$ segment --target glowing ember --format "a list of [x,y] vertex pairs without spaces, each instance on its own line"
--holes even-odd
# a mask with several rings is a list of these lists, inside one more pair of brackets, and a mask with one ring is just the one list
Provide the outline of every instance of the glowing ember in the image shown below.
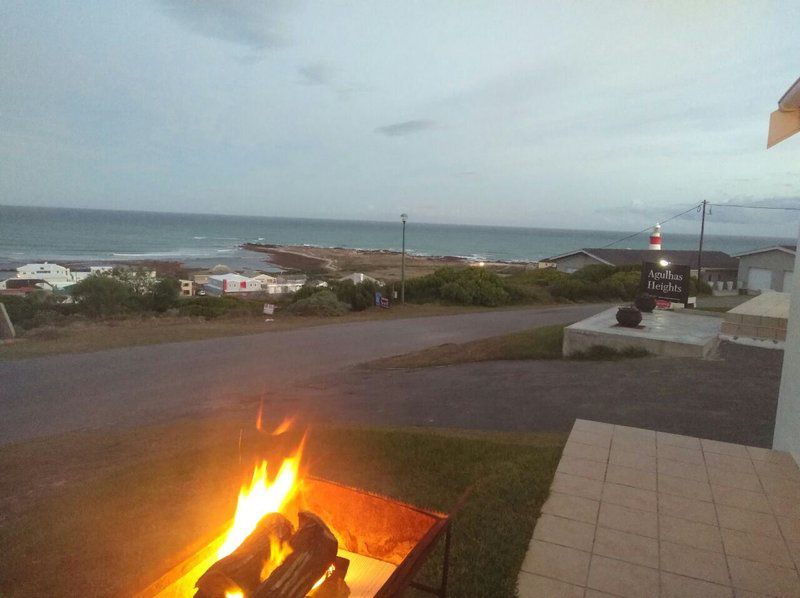
[[303,443],[292,457],[284,459],[276,478],[270,482],[267,471],[267,461],[263,461],[255,467],[251,482],[240,490],[234,522],[217,554],[217,558],[220,559],[232,553],[253,531],[261,519],[268,513],[281,512],[297,493],[299,487],[298,475]]

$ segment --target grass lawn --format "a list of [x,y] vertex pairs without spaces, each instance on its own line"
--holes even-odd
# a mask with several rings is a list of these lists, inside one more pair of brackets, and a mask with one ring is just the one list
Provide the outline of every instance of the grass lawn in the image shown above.
[[[254,455],[282,452],[297,438],[259,436],[245,431],[242,453],[238,452],[240,422],[203,421],[103,434],[76,434],[0,447],[0,591],[1,596],[123,596],[143,587],[175,563],[177,553],[215,531],[232,516],[240,482],[251,472]],[[509,434],[429,430],[323,427],[310,430],[305,459],[311,474],[391,496],[420,506],[447,512],[468,487],[472,494],[455,520],[451,564],[451,596],[514,596],[516,579],[536,519],[547,492],[565,437],[557,434]],[[432,583],[439,578],[440,554],[434,554],[420,577]]]
[[[452,365],[462,363],[499,360],[563,359],[562,352],[564,325],[551,325],[515,333],[486,338],[459,344],[449,343],[410,353],[384,358],[370,362],[365,366],[372,368],[415,368]],[[597,346],[583,353],[571,355],[570,359],[609,360],[627,358],[643,357],[649,355],[646,351],[634,348],[619,350]]]
[[[265,322],[265,317],[249,318],[221,318],[207,321],[197,318],[161,317],[125,319],[82,323],[61,328],[48,328],[43,332],[6,344],[0,344],[0,359],[18,359],[63,353],[82,353],[123,347],[198,340],[220,337],[252,334],[350,322],[460,314],[481,311],[489,311],[493,308],[432,305],[417,305],[407,304],[387,309],[374,308],[337,317],[302,317],[279,313],[273,322]],[[517,306],[503,309],[526,309]]]

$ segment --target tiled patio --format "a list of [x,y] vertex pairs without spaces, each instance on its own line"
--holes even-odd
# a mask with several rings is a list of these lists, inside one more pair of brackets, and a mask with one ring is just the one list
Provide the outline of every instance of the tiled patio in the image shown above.
[[784,596],[800,597],[800,471],[790,455],[764,449],[576,419],[530,544],[518,580],[520,597],[595,597],[607,596],[685,598]]

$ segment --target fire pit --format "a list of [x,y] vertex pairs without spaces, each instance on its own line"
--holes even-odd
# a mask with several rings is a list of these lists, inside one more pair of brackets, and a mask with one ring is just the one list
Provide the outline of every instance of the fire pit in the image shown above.
[[[446,596],[451,522],[447,515],[420,509],[391,499],[317,478],[298,478],[300,449],[294,457],[285,459],[275,479],[267,479],[266,462],[256,467],[251,484],[242,488],[234,520],[214,538],[199,542],[174,559],[178,563],[137,595],[141,598],[262,598],[268,596],[302,598],[396,596],[410,586],[438,596]],[[443,571],[439,588],[416,583],[413,578],[443,534],[445,538]]]

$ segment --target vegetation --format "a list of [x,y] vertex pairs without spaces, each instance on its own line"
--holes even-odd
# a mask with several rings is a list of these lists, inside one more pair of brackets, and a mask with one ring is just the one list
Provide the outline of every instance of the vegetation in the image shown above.
[[[53,596],[131,596],[159,576],[182,550],[219,529],[233,513],[238,489],[253,464],[253,438],[246,432],[242,443],[240,421],[210,421],[105,433],[84,433],[0,447],[0,505],[7,518],[0,531],[4,553],[0,563],[0,595]],[[456,519],[451,547],[450,596],[514,596],[517,574],[559,458],[564,437],[556,434],[520,434],[321,427],[311,430],[305,450],[310,474],[396,498],[426,508],[450,512],[469,488],[469,494]],[[441,544],[416,579],[435,584],[441,574]],[[280,443],[299,439],[263,436],[267,457],[274,457]],[[32,558],[38,574],[31,575]]]
[[[376,368],[418,368],[497,360],[544,360],[563,359],[562,352],[564,325],[551,325],[520,332],[476,340],[460,344],[449,343],[410,353],[381,359],[370,362],[367,367]],[[632,347],[619,350],[601,346],[594,346],[585,352],[575,354],[569,359],[586,360],[614,360],[648,356],[647,350]]]
[[[292,303],[297,304],[309,299],[315,295],[326,292],[334,295],[338,301],[347,305],[349,310],[362,311],[374,305],[374,297],[376,292],[382,291],[383,287],[374,282],[368,281],[356,284],[349,280],[342,281],[332,281],[325,287],[306,285],[299,290],[292,298]],[[289,311],[293,313],[300,313],[291,305]],[[304,308],[300,308],[302,312]]]
[[[533,304],[571,301],[632,301],[638,293],[641,271],[640,266],[623,266],[591,265],[571,274],[561,272],[555,269],[543,269],[520,271],[502,275],[485,268],[440,268],[432,274],[406,281],[406,301],[417,303],[441,302],[446,304],[491,306]],[[691,293],[710,294],[711,290],[705,283],[692,279]]]
[[287,306],[286,310],[290,313],[303,316],[338,316],[343,315],[348,312],[349,308],[348,304],[341,302],[331,290],[323,289],[297,301]]

